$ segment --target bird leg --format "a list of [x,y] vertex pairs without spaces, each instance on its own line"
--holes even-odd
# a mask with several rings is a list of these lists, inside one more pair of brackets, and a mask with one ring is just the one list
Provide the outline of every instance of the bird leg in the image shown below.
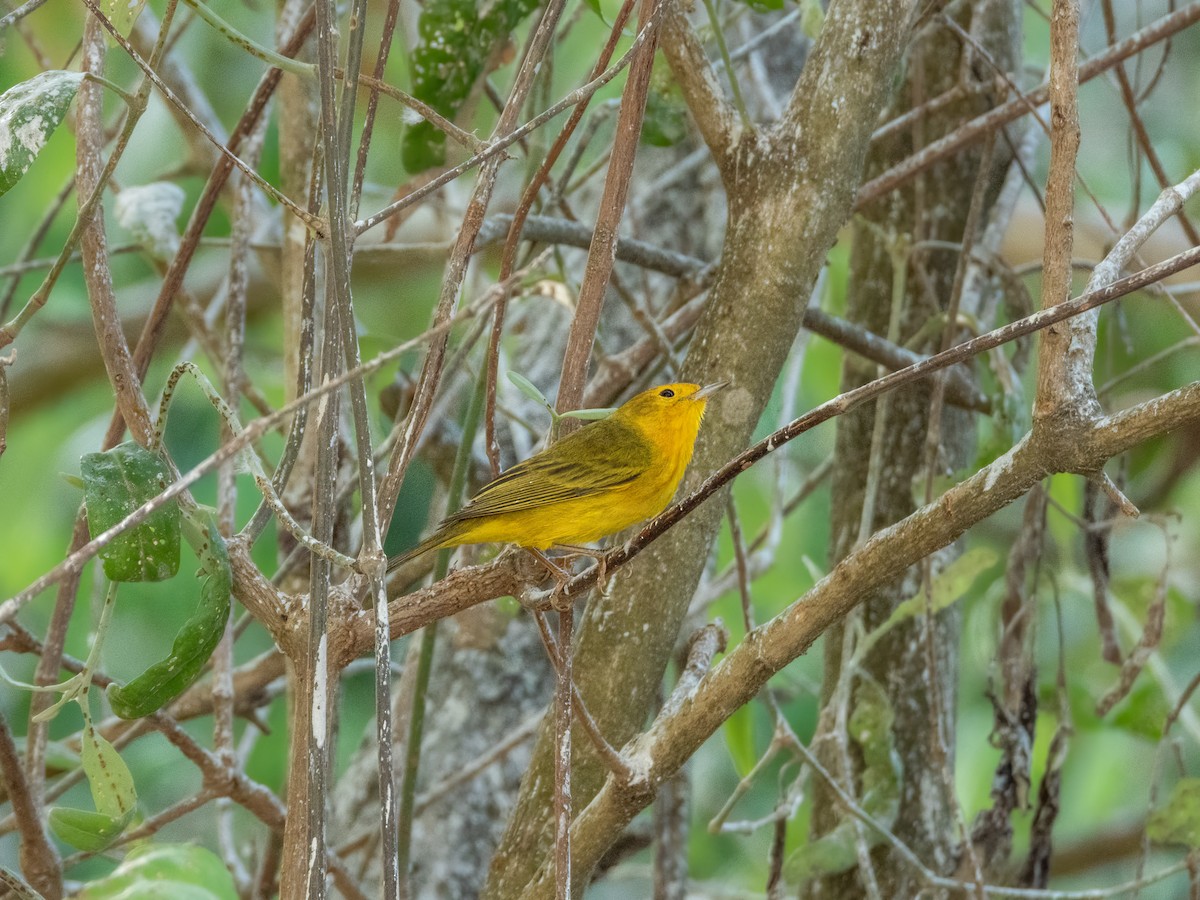
[[573,554],[588,557],[596,561],[598,570],[597,575],[597,586],[602,594],[606,594],[607,589],[606,552],[602,549],[596,549],[578,545],[566,544],[557,544],[556,546]]
[[535,548],[524,548],[544,565],[556,583],[550,597],[550,603],[557,609],[563,608],[561,604],[570,603],[569,599],[563,596],[564,590],[567,584],[573,576],[571,572],[562,568],[543,552]]

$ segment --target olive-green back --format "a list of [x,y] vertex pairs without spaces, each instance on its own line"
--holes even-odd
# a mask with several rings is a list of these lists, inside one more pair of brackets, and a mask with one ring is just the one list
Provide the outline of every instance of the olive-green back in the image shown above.
[[512,467],[481,489],[464,508],[448,518],[447,523],[519,511],[567,500],[596,495],[633,481],[648,470],[654,461],[650,445],[637,429],[615,416],[586,425],[565,437],[544,451]]

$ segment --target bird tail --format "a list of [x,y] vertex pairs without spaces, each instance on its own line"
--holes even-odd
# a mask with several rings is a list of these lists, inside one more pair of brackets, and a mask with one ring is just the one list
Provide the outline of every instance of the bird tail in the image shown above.
[[457,536],[453,527],[447,527],[448,523],[444,523],[435,532],[409,550],[389,558],[387,568],[389,573],[405,563],[420,556],[429,551],[457,545],[462,541],[454,540]]
[[411,549],[388,559],[387,572],[391,572],[410,560],[414,559],[429,551],[438,547],[440,542],[440,536],[436,534],[420,543]]

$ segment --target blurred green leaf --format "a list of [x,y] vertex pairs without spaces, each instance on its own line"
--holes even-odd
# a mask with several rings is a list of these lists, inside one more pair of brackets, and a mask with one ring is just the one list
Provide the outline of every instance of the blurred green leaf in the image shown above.
[[[166,465],[159,456],[133,442],[126,442],[106,452],[85,454],[81,460],[90,535],[94,538],[123,519],[140,506],[166,489],[173,479]],[[160,581],[173,577],[179,569],[180,539],[180,511],[176,502],[172,501],[155,511],[143,522],[117,536],[99,552],[106,576],[113,581]]]
[[1157,682],[1141,678],[1133,690],[1105,720],[1111,724],[1134,735],[1156,742],[1161,739],[1166,719],[1170,712],[1170,707]]
[[753,768],[757,759],[754,743],[754,717],[752,704],[744,704],[727,719],[722,728],[732,761],[739,776],[744,778]]
[[1147,820],[1146,833],[1152,842],[1165,844],[1180,844],[1192,849],[1200,848],[1200,778],[1186,778],[1176,783],[1165,805],[1151,813]]
[[990,547],[975,547],[958,557],[933,579],[930,599],[928,603],[923,592],[899,604],[888,619],[877,629],[877,633],[883,633],[902,622],[924,613],[926,609],[935,614],[956,602],[968,591],[981,573],[995,565],[999,558],[997,551]]
[[43,71],[30,79],[12,87],[0,96],[0,197],[12,188],[27,170],[65,116],[83,78],[83,73],[60,70]]
[[188,844],[146,844],[134,848],[111,874],[88,884],[78,896],[79,900],[237,900],[238,895],[231,876],[219,857],[205,848]]
[[686,106],[678,89],[670,79],[654,77],[648,91],[641,133],[642,141],[652,146],[665,147],[674,145],[685,139],[688,133],[688,124]]
[[819,0],[800,0],[801,14],[801,29],[808,38],[813,40],[817,38],[824,23],[825,14]]

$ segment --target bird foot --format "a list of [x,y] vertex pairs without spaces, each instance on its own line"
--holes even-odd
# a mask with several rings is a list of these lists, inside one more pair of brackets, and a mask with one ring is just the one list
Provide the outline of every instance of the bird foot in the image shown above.
[[541,562],[556,583],[550,594],[549,601],[554,610],[561,611],[570,608],[574,599],[565,595],[565,588],[573,576],[571,572],[562,568],[542,552],[533,548],[528,548],[530,553]]
[[596,561],[597,565],[597,578],[596,585],[602,595],[607,595],[608,583],[606,562],[607,556],[604,550],[574,545],[560,544],[559,547],[574,555],[587,557]]

